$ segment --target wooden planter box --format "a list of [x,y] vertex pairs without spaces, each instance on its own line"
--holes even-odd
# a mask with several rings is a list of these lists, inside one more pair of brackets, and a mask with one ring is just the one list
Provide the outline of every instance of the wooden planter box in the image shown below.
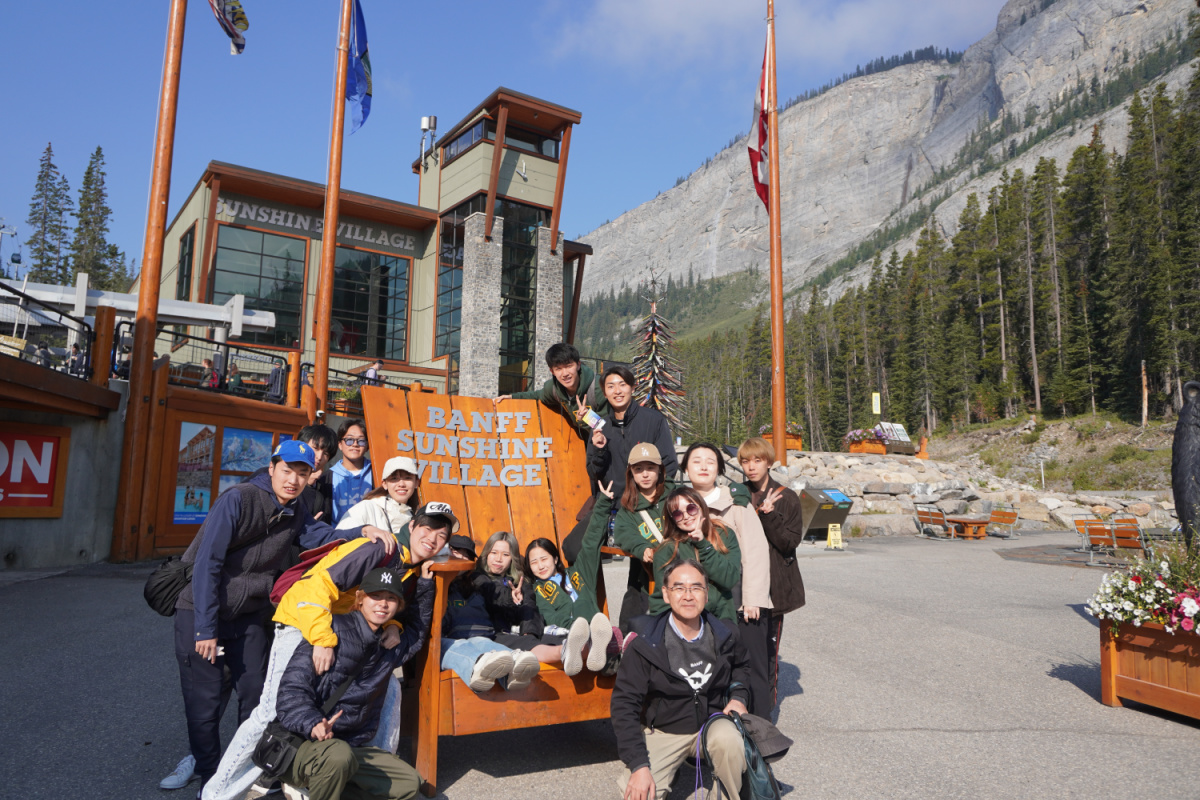
[[885,444],[882,440],[875,439],[858,442],[852,442],[848,444],[848,449],[850,453],[860,453],[885,454],[888,452]]
[[[802,434],[797,434],[785,433],[785,445],[788,450],[802,450]],[[773,442],[773,431],[767,431],[761,435],[769,442]]]
[[1115,625],[1109,621],[1101,621],[1101,701],[1108,706],[1122,706],[1122,699],[1135,701],[1200,720],[1200,635],[1190,632],[1179,631],[1174,635],[1166,633],[1162,626],[1148,622],[1139,627],[1128,624]]

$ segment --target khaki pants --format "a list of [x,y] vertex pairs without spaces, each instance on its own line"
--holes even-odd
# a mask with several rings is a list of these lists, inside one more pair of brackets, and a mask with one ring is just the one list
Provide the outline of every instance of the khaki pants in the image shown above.
[[[745,765],[745,746],[741,735],[733,722],[726,718],[719,718],[710,723],[707,738],[712,771],[721,783],[726,797],[736,799],[740,793]],[[650,768],[655,785],[657,800],[664,800],[669,792],[673,778],[686,757],[695,753],[698,734],[674,734],[643,728],[650,761]],[[620,790],[624,792],[631,774],[627,769],[618,783]]]
[[335,738],[319,742],[307,741],[300,746],[293,762],[281,778],[284,783],[307,789],[310,800],[410,800],[416,796],[421,782],[414,768],[394,755],[374,747],[352,747],[344,741]]

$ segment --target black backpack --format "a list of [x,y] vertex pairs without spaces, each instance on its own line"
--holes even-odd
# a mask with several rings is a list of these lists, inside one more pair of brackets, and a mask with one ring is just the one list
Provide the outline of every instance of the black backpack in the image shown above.
[[763,757],[752,737],[747,732],[741,716],[735,712],[722,715],[714,715],[706,722],[701,735],[705,759],[711,764],[712,760],[708,752],[707,737],[709,726],[713,720],[724,716],[732,721],[742,736],[744,744],[746,765],[739,800],[782,800],[781,793],[770,766]]

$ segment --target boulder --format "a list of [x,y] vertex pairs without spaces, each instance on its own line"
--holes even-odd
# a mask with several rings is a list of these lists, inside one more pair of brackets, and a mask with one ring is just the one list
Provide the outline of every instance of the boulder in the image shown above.
[[843,531],[852,533],[860,530],[864,536],[915,535],[919,533],[914,516],[910,514],[864,514],[848,516],[843,526]]
[[875,493],[864,493],[862,496],[864,501],[870,502],[891,501],[897,497],[896,495]]
[[1151,512],[1151,507],[1149,503],[1141,502],[1137,502],[1129,505],[1126,510],[1130,513],[1140,517],[1148,516]]
[[950,499],[948,500],[939,500],[935,505],[947,515],[957,515],[964,514],[968,508],[968,503],[960,499]]
[[1091,506],[1091,512],[1104,519],[1111,517],[1115,510],[1112,506],[1098,504]]
[[956,500],[963,499],[963,491],[959,489],[950,489],[940,493],[940,499],[945,500]]
[[1060,508],[1064,505],[1063,501],[1053,497],[1045,497],[1040,501],[1050,512]]
[[973,488],[969,487],[961,491],[963,492],[961,498],[969,502],[975,501],[981,499],[979,493]]
[[874,482],[864,485],[862,488],[864,494],[877,494],[896,495],[908,493],[911,482],[907,483],[897,482]]
[[911,513],[912,509],[911,506],[906,509],[900,502],[890,499],[886,500],[872,501],[866,501],[866,507],[869,512],[892,515],[897,515],[902,514],[906,511]]
[[937,495],[929,494],[912,495],[912,502],[916,504],[932,504],[938,501]]
[[1049,522],[1049,510],[1039,502],[1022,502],[1017,507],[1020,519],[1041,522]]
[[890,471],[882,473],[880,477],[884,482],[901,483],[908,485],[916,483],[917,479],[911,472],[903,471]]

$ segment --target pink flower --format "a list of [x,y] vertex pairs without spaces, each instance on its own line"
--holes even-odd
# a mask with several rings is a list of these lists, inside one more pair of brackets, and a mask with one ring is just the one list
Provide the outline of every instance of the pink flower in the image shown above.
[[1180,622],[1180,626],[1186,631],[1193,631],[1195,624],[1193,620],[1185,617]]

